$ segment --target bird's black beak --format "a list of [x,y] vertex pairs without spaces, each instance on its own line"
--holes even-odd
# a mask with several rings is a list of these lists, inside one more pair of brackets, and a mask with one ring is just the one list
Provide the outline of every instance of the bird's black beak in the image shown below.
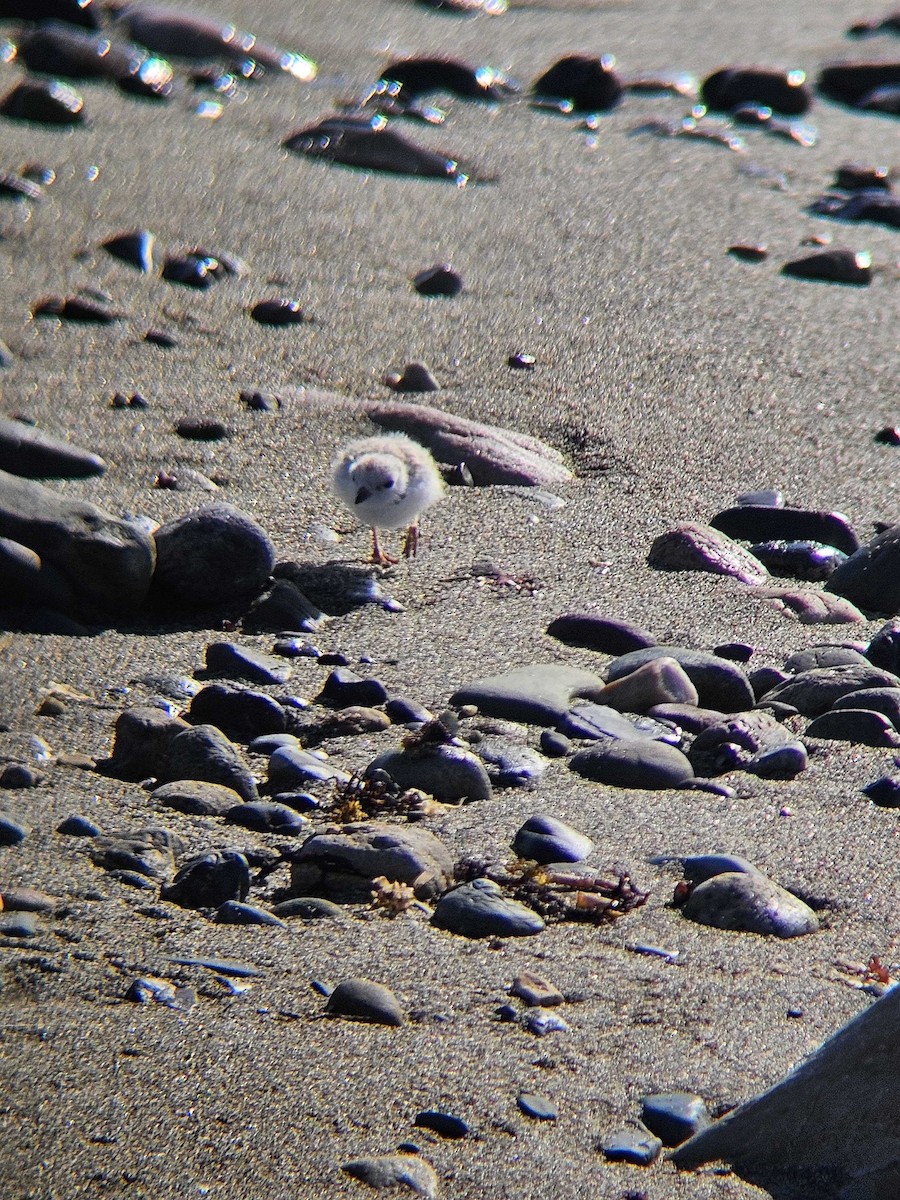
[[357,493],[355,499],[355,504],[360,504],[367,500],[372,494],[367,488],[360,488]]

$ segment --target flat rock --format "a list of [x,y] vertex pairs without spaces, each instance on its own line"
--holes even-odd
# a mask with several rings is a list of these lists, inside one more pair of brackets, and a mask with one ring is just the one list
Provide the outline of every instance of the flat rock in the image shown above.
[[258,832],[288,836],[306,836],[310,831],[309,822],[297,811],[283,804],[270,801],[251,801],[234,805],[224,815],[228,822]]
[[586,648],[613,655],[620,655],[631,651],[656,645],[656,639],[648,632],[628,621],[616,618],[604,617],[596,614],[566,613],[554,619],[546,629],[548,634],[567,644]]
[[158,777],[161,782],[195,779],[232,788],[244,801],[259,800],[255,778],[241,757],[237,748],[213,725],[198,725],[185,729],[173,738],[159,764]]
[[39,483],[0,470],[0,536],[27,547],[60,572],[83,601],[105,612],[126,615],[137,611],[147,595],[156,562],[153,540],[134,525],[118,519],[92,503],[50,490]]
[[208,643],[205,650],[205,666],[210,675],[231,677],[262,685],[286,683],[291,674],[291,666],[285,660],[263,652],[249,646],[226,641]]
[[813,1196],[818,1200],[890,1200],[900,1194],[900,1155],[894,1103],[900,1071],[900,1046],[896,1034],[900,1018],[900,988],[892,987],[834,1034],[778,1084],[730,1112],[678,1148],[671,1156],[677,1168],[692,1168],[720,1159],[730,1164],[741,1177],[775,1194]]
[[555,985],[542,977],[528,971],[522,971],[515,977],[508,993],[523,1000],[525,1004],[531,1007],[554,1007],[564,1003],[564,996]]
[[694,779],[694,771],[688,758],[678,749],[660,742],[644,739],[588,747],[579,751],[569,759],[570,769],[593,781],[614,786],[650,790],[685,787]]
[[75,604],[75,594],[72,586],[61,571],[48,562],[44,562],[34,550],[10,539],[0,537],[0,576],[3,580],[3,606],[45,606],[62,611],[71,611]]
[[695,522],[682,522],[653,541],[647,558],[648,565],[661,569],[680,571],[700,571],[731,576],[746,584],[754,585],[768,580],[768,572],[764,565],[746,550],[714,527]]
[[783,669],[788,674],[795,675],[805,671],[837,666],[867,666],[872,665],[865,655],[850,646],[832,645],[821,645],[798,651],[788,656],[785,660]]
[[662,1141],[642,1124],[623,1127],[605,1134],[600,1140],[597,1147],[608,1162],[623,1162],[639,1166],[647,1166],[656,1161],[663,1147]]
[[486,736],[475,745],[476,756],[484,765],[491,784],[498,788],[516,787],[531,790],[535,789],[547,770],[548,759],[530,747],[510,742],[500,736]]
[[484,765],[477,756],[461,747],[450,745],[438,745],[390,750],[378,756],[365,768],[364,778],[369,778],[375,771],[383,771],[403,790],[414,788],[422,791],[441,802],[454,803],[491,799],[493,795],[491,780]]
[[262,692],[220,684],[210,684],[199,691],[192,700],[187,714],[192,723],[214,725],[229,739],[241,742],[248,742],[267,734],[282,734],[286,728],[287,722],[285,710],[274,698]]
[[178,780],[158,787],[152,794],[154,801],[164,806],[190,815],[205,816],[222,816],[240,802],[240,797],[234,789],[223,785],[196,780]]
[[774,507],[767,505],[741,505],[721,511],[710,522],[711,526],[732,538],[753,542],[776,540],[791,541],[817,541],[852,555],[859,549],[859,539],[846,517],[842,513],[807,510],[791,507]]
[[806,729],[806,736],[828,739],[848,741],[857,744],[879,747],[900,747],[900,736],[891,720],[882,713],[866,709],[861,704],[859,708],[834,708],[815,718]]
[[207,607],[258,594],[269,577],[276,561],[274,548],[261,527],[248,515],[231,505],[219,503],[204,507],[165,524],[155,532],[157,562],[153,580],[154,591],[171,601],[192,609]]
[[697,690],[699,704],[726,713],[743,711],[753,706],[755,698],[747,676],[738,665],[707,652],[676,646],[656,646],[628,653],[613,660],[607,670],[608,683],[617,680],[656,658],[665,657],[674,659],[684,670]]
[[438,1176],[429,1163],[416,1155],[399,1154],[352,1160],[343,1164],[341,1168],[345,1173],[376,1190],[396,1191],[401,1190],[429,1200],[435,1200],[439,1192]]
[[643,1096],[641,1100],[641,1118],[645,1126],[666,1146],[677,1146],[709,1124],[710,1117],[702,1097],[689,1092],[669,1092]]
[[168,878],[174,870],[174,855],[181,850],[181,840],[167,829],[153,827],[131,833],[112,834],[90,839],[89,852],[93,862],[107,871],[118,870],[132,871],[149,878],[161,879]]
[[540,932],[545,926],[543,919],[533,910],[518,902],[506,898],[497,884],[490,879],[480,878],[444,893],[436,905],[431,923],[436,927],[470,938],[495,937],[499,938],[529,936]]
[[318,896],[344,903],[358,903],[371,901],[373,879],[380,877],[414,886],[421,899],[434,898],[451,885],[453,874],[453,861],[448,851],[435,835],[418,826],[405,826],[371,822],[347,824],[338,829],[315,834],[306,840],[295,857],[291,870],[291,890],[299,896]]
[[866,618],[862,612],[848,600],[830,593],[797,588],[760,588],[755,589],[753,595],[787,615],[797,619],[802,624],[852,624],[864,622]]
[[298,746],[284,745],[273,751],[269,759],[267,775],[269,785],[276,790],[281,791],[289,790],[304,786],[310,782],[325,782],[333,780],[346,783],[350,777],[346,771],[332,765],[326,760]]
[[726,872],[714,876],[694,887],[682,910],[685,916],[698,923],[721,929],[751,932],[767,936],[790,938],[815,932],[820,928],[817,916],[805,903],[760,873]]
[[329,1015],[347,1017],[392,1026],[405,1025],[405,1016],[392,991],[384,985],[360,978],[353,978],[341,982],[333,990],[328,1000],[326,1011]]
[[558,732],[570,737],[605,742],[619,740],[648,739],[678,744],[681,736],[670,723],[647,716],[623,714],[608,706],[588,701],[575,703],[564,715],[557,726]]
[[825,586],[827,591],[842,597],[862,609],[892,615],[900,613],[900,523],[890,527],[854,553],[832,573]]
[[675,659],[662,656],[649,661],[634,671],[608,684],[597,697],[597,702],[611,707],[621,712],[646,713],[655,705],[673,703],[697,705],[699,699],[697,690],[684,670]]
[[863,709],[880,713],[887,717],[896,729],[900,730],[900,686],[895,687],[886,687],[864,688],[840,697],[832,704],[832,712],[847,708]]
[[595,846],[589,837],[562,821],[545,814],[536,814],[527,820],[517,831],[511,844],[513,850],[520,858],[544,864],[559,862],[577,862],[587,858]]
[[891,673],[872,666],[851,664],[847,666],[820,668],[800,673],[789,678],[766,693],[761,702],[774,701],[788,703],[805,716],[814,717],[826,712],[838,699],[864,689],[900,687],[900,679]]
[[173,741],[181,733],[191,727],[184,720],[171,716],[159,708],[147,705],[126,709],[117,717],[114,727],[114,739],[111,757],[97,766],[115,777],[127,779],[140,779],[157,775]]
[[603,679],[591,672],[559,663],[529,665],[467,684],[453,693],[449,702],[453,706],[475,705],[482,714],[527,723],[552,726],[557,724],[577,697],[594,698],[604,687]]
[[100,456],[71,444],[22,421],[0,418],[0,470],[31,479],[52,478],[82,478],[103,474],[107,469],[106,464]]

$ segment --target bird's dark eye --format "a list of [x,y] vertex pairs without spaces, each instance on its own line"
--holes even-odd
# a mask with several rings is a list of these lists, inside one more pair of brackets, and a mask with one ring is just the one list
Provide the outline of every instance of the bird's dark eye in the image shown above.
[[393,486],[393,481],[389,480],[378,485],[380,490],[390,490]]

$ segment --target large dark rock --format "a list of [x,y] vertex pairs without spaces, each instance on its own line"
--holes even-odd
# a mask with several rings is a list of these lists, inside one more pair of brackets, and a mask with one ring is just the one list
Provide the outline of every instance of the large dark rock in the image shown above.
[[152,540],[134,526],[115,517],[89,502],[57,493],[41,484],[0,471],[0,536],[30,548],[45,562],[61,572],[81,600],[107,613],[124,615],[134,612],[146,598],[154,568],[155,552]]
[[830,577],[825,586],[826,590],[849,600],[858,607],[869,611],[891,615],[900,614],[900,524],[892,526],[850,556]]
[[432,834],[419,826],[399,826],[370,822],[344,825],[338,831],[326,830],[307,839],[294,859],[291,871],[291,890],[297,896],[318,896],[344,903],[366,902],[371,899],[373,880],[378,877],[415,886],[419,897],[429,900],[446,889],[452,881],[453,867],[452,858],[443,844]]
[[101,474],[106,471],[106,464],[100,456],[75,446],[21,421],[0,418],[0,469],[28,478],[79,478]]
[[228,504],[213,504],[187,514],[160,527],[155,534],[157,565],[153,580],[154,591],[165,598],[190,608],[201,608],[225,604],[259,593],[269,577],[275,562],[274,548],[263,530],[250,516]]

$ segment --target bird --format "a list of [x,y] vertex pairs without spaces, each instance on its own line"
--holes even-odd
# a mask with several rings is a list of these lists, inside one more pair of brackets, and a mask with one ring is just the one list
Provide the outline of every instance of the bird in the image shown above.
[[389,565],[400,561],[385,553],[379,541],[378,529],[407,529],[402,551],[404,558],[416,556],[419,542],[418,520],[421,514],[440,500],[444,492],[444,484],[436,463],[427,449],[403,433],[354,439],[338,451],[331,464],[331,485],[333,494],[372,529],[372,562],[378,565]]

